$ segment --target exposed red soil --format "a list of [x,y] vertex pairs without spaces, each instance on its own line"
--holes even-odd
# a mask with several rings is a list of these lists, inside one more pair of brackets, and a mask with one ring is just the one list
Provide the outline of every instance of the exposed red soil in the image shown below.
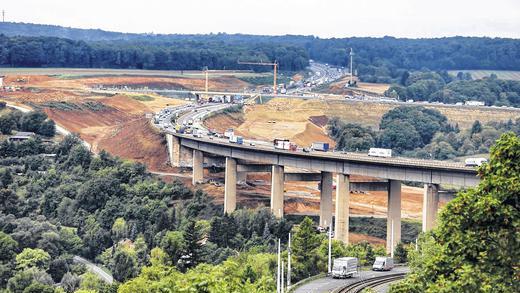
[[319,115],[321,116],[310,116],[309,119],[311,122],[320,127],[325,127],[327,124],[329,120],[329,118],[328,117],[324,115]]

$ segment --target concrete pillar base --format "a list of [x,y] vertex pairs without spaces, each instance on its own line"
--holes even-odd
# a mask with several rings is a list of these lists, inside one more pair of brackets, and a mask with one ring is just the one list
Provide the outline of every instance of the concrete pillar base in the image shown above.
[[169,158],[170,165],[173,167],[181,167],[181,151],[180,138],[176,137],[171,134],[167,133],[166,135],[167,147]]
[[271,210],[274,215],[278,218],[282,218],[284,211],[283,212],[284,206],[284,166],[274,165],[272,167],[271,194]]
[[237,175],[237,181],[240,183],[246,183],[247,179],[247,172],[238,172]]
[[437,213],[439,202],[439,186],[436,184],[425,184],[424,187],[423,208],[422,211],[423,212],[422,219],[422,231],[426,232],[436,227],[436,223]]
[[203,182],[203,176],[204,168],[203,163],[204,161],[202,152],[198,150],[193,150],[193,159],[192,168],[193,172],[192,173],[192,184],[195,185]]
[[388,185],[388,201],[387,222],[387,226],[386,249],[387,253],[391,253],[394,248],[401,240],[401,182],[396,180],[389,180]]
[[335,239],[339,240],[347,244],[349,243],[349,209],[350,187],[350,180],[349,175],[341,174],[337,174],[336,191],[336,206],[335,229]]
[[237,173],[237,163],[235,159],[227,157],[226,159],[225,180],[224,206],[224,212],[229,214],[236,210],[236,195]]
[[332,173],[328,172],[321,172],[321,179],[320,184],[321,188],[320,195],[320,227],[329,227],[332,223],[332,186],[333,182],[332,177]]

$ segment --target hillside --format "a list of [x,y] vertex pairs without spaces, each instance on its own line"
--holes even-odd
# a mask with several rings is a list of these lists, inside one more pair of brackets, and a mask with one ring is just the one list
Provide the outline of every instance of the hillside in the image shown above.
[[[0,30],[4,36],[0,35],[0,66],[65,67],[99,67],[122,68],[171,69],[199,69],[205,65],[213,69],[246,69],[265,70],[237,64],[237,59],[270,60],[278,60],[281,70],[300,70],[308,66],[308,58],[335,65],[345,66],[348,48],[353,48],[357,57],[354,68],[358,73],[360,80],[365,82],[398,83],[406,71],[427,68],[433,70],[462,70],[466,69],[511,70],[520,70],[520,39],[464,37],[430,38],[414,39],[387,37],[379,38],[356,37],[323,39],[311,36],[286,35],[276,36],[219,33],[190,35],[170,34],[159,35],[151,34],[133,34],[103,31],[98,29],[80,29],[46,25],[0,22]],[[70,60],[59,60],[63,50],[71,53]],[[44,61],[39,57],[44,50],[48,53]],[[48,50],[56,46],[60,50]]]

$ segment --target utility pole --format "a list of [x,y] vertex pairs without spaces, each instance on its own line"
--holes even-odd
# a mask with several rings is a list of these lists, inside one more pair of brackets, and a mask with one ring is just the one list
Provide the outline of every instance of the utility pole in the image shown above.
[[394,255],[394,220],[392,220],[391,223],[391,256],[393,259]]
[[288,240],[288,261],[287,278],[287,287],[289,288],[291,285],[291,233],[289,233]]
[[279,238],[278,240],[278,249],[277,268],[277,293],[281,293],[281,255],[281,243]]
[[350,59],[350,85],[354,84],[353,83],[353,54],[354,56],[353,50],[354,49],[350,48],[350,55],[349,53]]
[[281,292],[282,293],[284,293],[284,261],[282,261],[281,264],[281,290],[280,288]]
[[332,245],[332,223],[331,223],[329,228],[328,239],[328,274],[331,274],[332,268],[331,247]]

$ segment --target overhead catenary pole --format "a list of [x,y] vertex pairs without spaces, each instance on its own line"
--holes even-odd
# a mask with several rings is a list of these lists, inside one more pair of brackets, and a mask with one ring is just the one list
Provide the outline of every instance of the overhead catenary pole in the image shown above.
[[332,223],[331,223],[329,228],[328,239],[328,274],[331,274],[332,270],[332,260],[331,256],[332,244]]
[[394,255],[394,220],[392,220],[391,223],[391,256],[393,259]]
[[291,233],[289,233],[288,240],[288,261],[287,278],[287,287],[290,287],[291,285]]
[[279,292],[283,293],[284,291],[284,261],[282,261],[281,264],[281,285],[280,289],[281,291]]
[[278,249],[277,268],[277,293],[281,293],[281,272],[281,242],[279,238],[278,240]]

